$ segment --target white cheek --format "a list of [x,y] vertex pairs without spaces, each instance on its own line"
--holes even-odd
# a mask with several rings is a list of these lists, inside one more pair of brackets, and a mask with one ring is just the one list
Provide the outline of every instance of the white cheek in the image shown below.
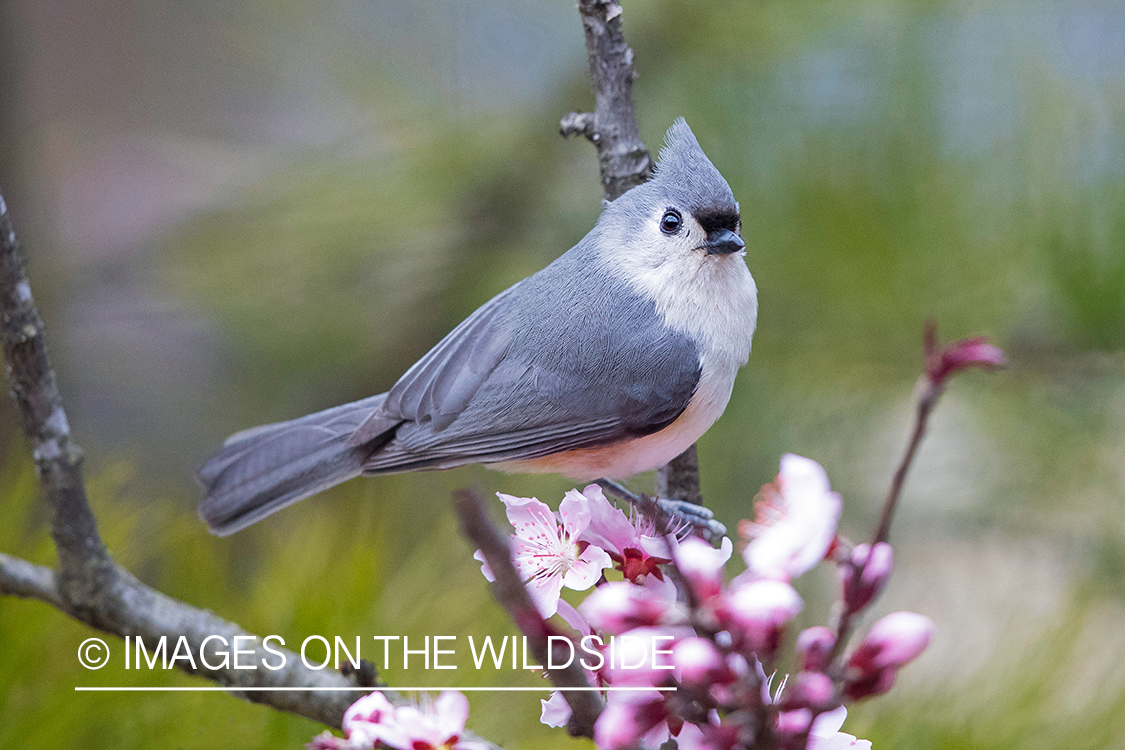
[[656,228],[636,238],[625,251],[605,258],[616,276],[655,302],[669,327],[687,335],[700,347],[701,363],[705,371],[715,368],[725,374],[721,379],[733,382],[734,372],[747,361],[757,317],[757,290],[742,253],[727,255],[708,255],[697,249],[704,236],[701,228],[692,221],[683,237],[671,238],[662,236]]

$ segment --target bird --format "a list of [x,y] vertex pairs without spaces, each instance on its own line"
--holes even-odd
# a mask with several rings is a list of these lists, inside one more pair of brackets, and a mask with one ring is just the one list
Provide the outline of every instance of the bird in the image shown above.
[[559,473],[576,480],[621,479],[664,465],[698,440],[727,408],[737,371],[748,361],[758,310],[757,288],[746,263],[739,205],[728,184],[703,151],[687,122],[679,117],[668,130],[652,177],[605,204],[596,225],[573,247],[544,268],[496,295],[464,320],[400,377],[387,392],[288,421],[255,427],[233,434],[197,473],[206,493],[198,513],[214,535],[232,534],[289,505],[354,477],[482,464],[508,472]]

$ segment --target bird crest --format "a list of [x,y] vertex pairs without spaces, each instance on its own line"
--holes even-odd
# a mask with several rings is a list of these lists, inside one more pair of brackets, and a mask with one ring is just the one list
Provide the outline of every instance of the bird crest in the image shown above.
[[728,212],[738,213],[738,206],[729,185],[705,154],[685,119],[680,117],[668,129],[652,182],[668,190],[672,197],[695,213]]

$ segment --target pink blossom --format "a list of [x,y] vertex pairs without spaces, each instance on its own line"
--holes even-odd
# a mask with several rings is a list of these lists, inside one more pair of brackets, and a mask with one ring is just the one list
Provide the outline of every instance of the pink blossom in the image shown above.
[[323,732],[313,737],[312,740],[305,745],[306,750],[348,750],[348,740],[332,735],[331,731],[326,730]]
[[709,723],[701,727],[691,724],[685,723],[676,738],[678,750],[731,750],[740,746],[738,742],[739,730],[737,726],[724,726],[714,723]]
[[895,612],[877,621],[848,661],[844,694],[848,698],[853,700],[885,693],[893,686],[898,670],[918,656],[928,644],[933,630],[933,622],[921,615],[909,612]]
[[631,520],[607,499],[599,485],[591,484],[584,488],[581,494],[572,489],[566,496],[586,501],[591,515],[590,523],[579,538],[605,550],[615,562],[627,580],[639,583],[647,576],[664,577],[659,566],[669,562],[667,544],[662,536],[656,534],[653,522],[645,516],[638,516]]
[[374,692],[360,698],[346,710],[342,725],[349,742],[356,743],[360,746],[369,746],[380,741],[388,745],[401,740],[401,729],[397,720],[397,707],[390,703],[382,692]]
[[814,720],[812,711],[808,708],[781,712],[779,716],[778,729],[779,733],[793,737],[808,735],[806,750],[848,750],[852,748],[858,748],[862,750],[871,750],[871,743],[866,740],[858,740],[855,736],[838,731],[846,717],[846,707],[840,706],[833,710],[818,714]]
[[346,739],[337,738],[328,733],[317,736],[308,747],[312,750],[369,750],[377,746],[403,750],[481,750],[487,746],[482,743],[460,739],[469,711],[469,703],[462,693],[454,691],[443,691],[433,703],[422,707],[407,704],[398,706],[391,704],[382,693],[373,693],[361,698],[349,707],[345,713],[343,724]]
[[737,677],[724,656],[709,639],[693,636],[678,641],[672,648],[671,660],[675,668],[675,673],[681,682],[688,685],[706,686],[718,683],[726,684],[734,681]]
[[719,593],[722,585],[722,570],[734,550],[730,538],[724,537],[718,550],[698,537],[692,536],[678,543],[675,550],[676,567],[691,586],[699,600],[703,601]]
[[443,691],[431,707],[424,709],[411,705],[400,706],[396,712],[398,720],[403,727],[405,743],[401,745],[391,745],[402,750],[453,750],[478,744],[460,741],[460,735],[464,730],[469,711],[469,704],[467,699],[462,693],[454,691]]
[[555,727],[566,727],[572,715],[572,710],[561,691],[553,691],[548,699],[541,699],[541,713],[540,722],[546,726]]
[[602,584],[579,605],[579,612],[595,630],[612,634],[622,633],[633,628],[656,625],[667,621],[676,612],[674,598],[666,598],[653,590],[623,581]]
[[[549,617],[556,613],[562,586],[578,591],[588,589],[600,578],[602,569],[613,565],[609,556],[602,548],[577,540],[591,520],[587,502],[568,494],[560,504],[561,527],[548,506],[534,498],[519,498],[497,493],[507,507],[507,515],[514,528],[512,555],[513,562],[527,586],[530,595],[543,617]],[[492,572],[481,569],[487,577]]]
[[755,504],[755,522],[740,524],[740,530],[750,541],[742,554],[751,575],[789,579],[800,575],[813,567],[823,559],[833,544],[842,505],[841,497],[830,489],[828,478],[823,468],[814,460],[786,453],[781,459],[780,470],[776,483],[762,487],[761,499]]
[[[552,692],[547,699],[541,699],[541,711],[540,722],[545,725],[553,727],[564,727],[568,725],[573,711],[563,692],[557,690]],[[594,685],[598,684],[597,674],[589,670],[584,669],[588,684]]]
[[873,547],[867,544],[856,545],[852,550],[850,564],[841,564],[839,568],[844,603],[850,612],[857,612],[865,607],[882,591],[890,577],[893,566],[893,550],[887,542],[878,542]]
[[803,604],[798,594],[788,583],[774,579],[765,578],[738,583],[724,595],[718,610],[720,621],[726,624],[732,636],[748,650],[775,649],[783,627],[801,611]]
[[854,736],[839,731],[848,713],[843,705],[834,710],[818,715],[812,726],[806,750],[847,750],[851,748],[856,748],[860,750],[871,750],[872,745],[871,741],[858,739]]
[[560,598],[558,602],[558,608],[557,613],[568,625],[581,634],[586,635],[591,634],[594,632],[591,626],[573,606],[564,599]]
[[798,708],[811,708],[818,711],[830,708],[834,708],[839,704],[833,682],[825,673],[813,671],[802,671],[787,681],[781,704],[786,711]]
[[693,724],[685,723],[681,729],[680,733],[676,736],[677,750],[714,750],[708,742],[701,729],[697,726]]

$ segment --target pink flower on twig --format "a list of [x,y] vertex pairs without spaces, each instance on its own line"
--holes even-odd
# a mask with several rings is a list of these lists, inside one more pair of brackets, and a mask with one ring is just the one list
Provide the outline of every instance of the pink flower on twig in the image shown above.
[[858,739],[852,735],[839,731],[847,715],[846,707],[841,706],[833,710],[821,714],[812,721],[812,712],[807,709],[783,712],[780,716],[779,729],[783,735],[798,736],[808,732],[808,737],[806,750],[849,750],[853,748],[861,750],[871,750],[873,744],[867,740]]
[[831,490],[826,472],[816,461],[792,454],[786,454],[781,457],[780,470],[776,483],[764,486],[755,508],[755,521],[740,523],[740,532],[750,541],[743,553],[750,575],[788,579],[801,575],[823,560],[834,542],[842,505],[841,497]]
[[[600,578],[602,570],[613,565],[610,556],[598,546],[577,540],[590,523],[590,510],[584,498],[577,493],[568,493],[560,505],[561,525],[547,505],[534,498],[520,498],[498,493],[507,510],[507,515],[514,528],[512,559],[541,615],[548,618],[558,611],[560,594],[563,586],[575,590],[587,590]],[[482,573],[490,580],[495,580],[486,562],[482,567]],[[481,560],[480,550],[473,557]]]
[[659,566],[669,562],[667,543],[662,536],[656,534],[654,522],[646,516],[634,516],[632,520],[606,498],[600,486],[591,483],[580,493],[572,489],[566,496],[587,501],[591,521],[579,538],[605,550],[615,562],[627,580],[638,583],[650,575],[658,579],[664,580]]
[[676,544],[675,556],[676,566],[699,600],[704,601],[720,593],[723,581],[722,575],[724,566],[733,553],[733,544],[728,537],[723,537],[718,550],[698,537],[692,536]]

